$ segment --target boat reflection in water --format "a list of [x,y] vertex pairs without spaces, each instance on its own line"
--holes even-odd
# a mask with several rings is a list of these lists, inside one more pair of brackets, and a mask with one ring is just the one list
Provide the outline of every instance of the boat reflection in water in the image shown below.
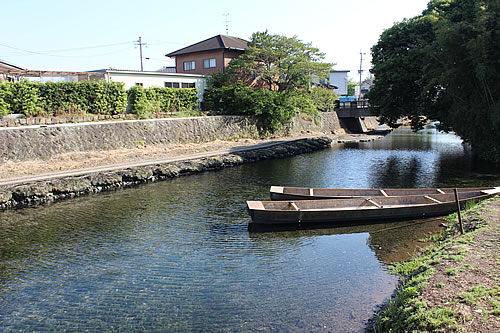
[[253,225],[250,229],[250,237],[257,242],[260,240],[265,244],[273,240],[282,240],[294,238],[311,237],[317,237],[330,235],[367,234],[369,235],[366,241],[367,246],[372,250],[380,261],[386,264],[409,260],[419,249],[427,245],[429,236],[436,234],[440,227],[445,221],[440,217],[414,220],[396,221],[378,221],[378,223],[362,223],[355,225],[344,226],[318,225],[303,225],[299,226],[289,225]]

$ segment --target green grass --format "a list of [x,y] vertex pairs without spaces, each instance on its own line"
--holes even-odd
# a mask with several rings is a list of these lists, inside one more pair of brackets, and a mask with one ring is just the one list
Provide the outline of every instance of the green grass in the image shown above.
[[[428,283],[428,279],[433,276],[435,271],[433,266],[440,263],[444,260],[450,259],[456,262],[463,262],[467,250],[462,247],[452,247],[461,244],[473,244],[473,234],[468,234],[454,238],[457,233],[457,228],[450,227],[443,234],[430,237],[432,245],[411,261],[396,264],[392,267],[391,272],[400,276],[403,281],[396,291],[395,295],[379,315],[376,332],[447,331],[459,329],[457,315],[452,309],[441,307],[429,307],[421,299],[421,291]],[[490,295],[493,309],[491,313],[498,315],[500,311],[499,287],[487,291],[471,288],[468,292],[463,294],[464,299],[472,302],[485,293]],[[485,206],[496,198],[484,201],[476,205],[464,215],[475,220],[484,222],[481,217],[481,211]],[[455,276],[459,272],[455,267],[444,272],[449,276]],[[446,285],[442,281],[434,286],[441,289]],[[480,223],[471,229],[481,228],[486,223]],[[473,268],[468,263],[463,268]],[[447,220],[452,221],[454,217],[450,216]]]
[[460,294],[459,297],[465,300],[467,304],[472,305],[477,305],[479,301],[485,299],[488,295],[488,290],[486,287],[480,286],[473,286],[466,292]]
[[[468,291],[460,294],[459,298],[463,299],[468,305],[478,306],[480,302],[487,302],[492,309],[491,313],[496,316],[500,315],[500,287],[498,285],[492,288],[487,288],[483,286],[474,286],[468,289]],[[488,312],[483,309],[483,311],[487,316]]]
[[456,262],[461,262],[465,260],[465,256],[463,255],[453,255],[449,257],[451,258],[450,259]]

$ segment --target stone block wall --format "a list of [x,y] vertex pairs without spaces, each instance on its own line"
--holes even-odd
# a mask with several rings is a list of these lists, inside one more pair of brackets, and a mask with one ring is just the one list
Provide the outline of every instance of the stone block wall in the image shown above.
[[[122,148],[133,148],[139,145],[166,145],[171,144],[208,142],[216,139],[227,140],[242,138],[257,138],[268,135],[261,132],[255,119],[241,116],[212,116],[208,117],[172,118],[141,120],[119,120],[113,121],[47,125],[7,128],[0,128],[0,164],[10,161],[24,161],[44,159],[48,159],[58,154],[73,152],[103,151]],[[312,132],[330,134],[342,131],[336,113],[323,113],[320,119],[316,122],[298,116],[289,126],[272,135],[276,136],[298,135]]]

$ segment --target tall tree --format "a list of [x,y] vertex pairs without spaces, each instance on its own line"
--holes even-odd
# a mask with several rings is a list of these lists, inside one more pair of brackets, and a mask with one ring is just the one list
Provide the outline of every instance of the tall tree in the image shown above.
[[229,72],[236,77],[245,81],[251,80],[264,82],[266,87],[271,90],[276,90],[284,92],[292,88],[306,86],[311,82],[313,75],[322,78],[326,78],[333,64],[320,62],[324,59],[324,54],[310,44],[302,42],[295,36],[290,38],[285,36],[277,35],[271,35],[267,32],[257,32],[253,34],[249,43],[248,48],[243,55],[231,61],[229,68]]
[[434,37],[431,21],[426,17],[417,17],[397,24],[383,32],[378,43],[372,47],[372,61],[374,65],[371,71],[374,76],[374,84],[368,94],[373,111],[381,116],[381,120],[393,127],[401,117],[408,117],[415,127],[419,127],[425,113],[426,104],[422,98],[424,83],[422,79],[427,47]]
[[440,121],[441,128],[454,131],[484,157],[500,161],[500,83],[498,79],[500,75],[500,2],[496,0],[432,0],[420,16],[396,24],[382,34],[377,44],[372,49],[373,61],[374,86],[368,95],[372,109],[376,113],[387,123],[393,125],[398,118],[405,116],[410,118],[415,129],[420,128],[427,119]]

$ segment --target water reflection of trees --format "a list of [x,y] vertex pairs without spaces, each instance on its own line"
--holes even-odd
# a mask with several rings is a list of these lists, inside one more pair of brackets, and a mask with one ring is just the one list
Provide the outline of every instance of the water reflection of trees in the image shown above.
[[375,252],[375,254],[380,261],[386,264],[410,259],[415,253],[417,249],[425,245],[423,241],[430,235],[441,231],[439,225],[443,222],[440,218],[416,220],[374,223],[363,225],[357,225],[334,227],[326,227],[320,228],[316,225],[310,229],[306,227],[299,228],[295,227],[267,227],[256,229],[249,234],[253,242],[253,246],[260,249],[269,256],[278,256],[284,251],[290,250],[295,248],[297,251],[300,247],[311,243],[314,238],[319,236],[364,233],[368,233],[367,246]]
[[[412,188],[419,187],[433,180],[434,176],[432,172],[435,168],[427,163],[422,163],[422,158],[429,158],[416,155],[411,155],[410,153],[404,154],[398,153],[400,154],[392,154],[387,157],[386,160],[380,161],[371,169],[370,184],[372,188]],[[423,169],[423,165],[427,165],[427,169]]]

